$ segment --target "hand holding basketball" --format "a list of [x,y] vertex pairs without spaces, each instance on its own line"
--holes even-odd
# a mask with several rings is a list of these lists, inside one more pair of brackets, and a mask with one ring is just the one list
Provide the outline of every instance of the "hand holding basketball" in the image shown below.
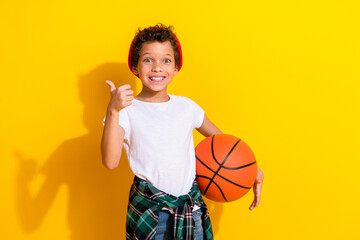
[[250,207],[249,209],[252,210],[259,205],[260,201],[260,198],[262,186],[264,178],[264,175],[260,168],[258,168],[257,174],[255,182],[253,186],[254,198],[253,202]]
[[243,141],[235,136],[224,134],[215,134],[201,141],[195,148],[196,160],[196,175],[199,188],[203,195],[214,201],[223,202],[228,202],[236,200],[245,195],[251,188],[256,180],[258,167],[257,166],[255,157],[249,146]]
[[111,110],[115,109],[113,110],[119,111],[124,108],[132,104],[132,100],[134,99],[133,95],[133,90],[131,90],[131,86],[128,84],[123,85],[117,88],[115,86],[113,82],[109,80],[104,81],[109,85],[110,89],[111,97],[108,107]]

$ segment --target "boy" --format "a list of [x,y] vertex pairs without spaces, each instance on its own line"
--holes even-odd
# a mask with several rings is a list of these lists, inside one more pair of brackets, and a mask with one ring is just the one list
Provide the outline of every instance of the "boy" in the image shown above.
[[[193,101],[186,97],[167,94],[167,87],[181,68],[182,64],[182,55],[180,43],[173,31],[172,26],[167,27],[161,24],[138,31],[130,47],[128,62],[131,70],[142,81],[142,91],[134,98],[129,84],[117,87],[110,81],[106,81],[110,87],[111,97],[103,123],[104,129],[101,147],[103,164],[110,169],[117,168],[121,153],[121,145],[125,148],[131,168],[135,175],[134,182],[131,187],[129,201],[126,225],[126,239],[214,239],[207,209],[195,180],[195,156],[192,132],[195,128],[206,137],[216,134],[222,133],[207,117],[203,110]],[[259,204],[261,187],[263,176],[259,168],[257,180],[254,185],[255,198],[250,208],[251,210]]]

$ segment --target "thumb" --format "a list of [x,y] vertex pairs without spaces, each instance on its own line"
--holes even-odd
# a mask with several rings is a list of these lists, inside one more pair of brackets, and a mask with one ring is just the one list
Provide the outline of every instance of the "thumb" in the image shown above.
[[112,81],[108,80],[104,81],[109,85],[110,89],[111,92],[116,89],[114,83]]

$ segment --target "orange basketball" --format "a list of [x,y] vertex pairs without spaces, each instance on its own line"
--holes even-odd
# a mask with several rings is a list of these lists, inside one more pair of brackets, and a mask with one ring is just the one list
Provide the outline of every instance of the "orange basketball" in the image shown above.
[[257,166],[255,157],[249,146],[242,140],[234,136],[226,134],[217,134],[206,138],[199,143],[195,149],[196,159],[196,175],[199,188],[203,195],[214,201],[221,202],[228,202],[236,200],[245,195],[251,188],[255,181],[257,173]]

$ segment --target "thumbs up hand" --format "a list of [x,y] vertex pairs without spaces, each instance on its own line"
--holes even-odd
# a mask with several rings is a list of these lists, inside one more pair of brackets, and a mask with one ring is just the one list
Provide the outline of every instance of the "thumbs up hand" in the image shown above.
[[104,81],[109,85],[110,89],[111,97],[108,107],[109,110],[114,110],[119,111],[124,108],[132,104],[132,100],[134,99],[133,94],[133,90],[131,90],[131,86],[130,84],[126,84],[116,88],[113,82],[109,80]]

